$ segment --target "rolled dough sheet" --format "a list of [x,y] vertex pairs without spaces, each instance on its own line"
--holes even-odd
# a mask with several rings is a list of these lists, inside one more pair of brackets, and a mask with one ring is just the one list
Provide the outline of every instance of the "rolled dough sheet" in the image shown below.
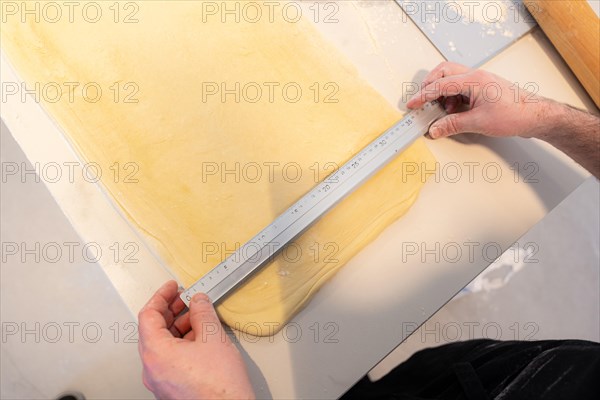
[[[255,22],[203,15],[202,2],[137,2],[137,23],[115,23],[111,15],[92,24],[80,18],[51,23],[9,18],[2,25],[2,44],[11,61],[30,88],[48,88],[41,100],[85,161],[97,163],[103,172],[101,183],[130,221],[140,230],[184,286],[190,285],[249,239],[333,170],[402,116],[358,76],[354,68],[306,21],[291,23],[278,15]],[[332,275],[392,222],[404,214],[414,202],[423,183],[418,175],[403,176],[403,162],[426,163],[432,169],[435,161],[421,139],[331,211],[247,283],[217,307],[221,319],[231,327],[254,334],[272,334],[281,328]],[[60,99],[56,102],[48,82],[65,88]],[[226,96],[210,95],[216,87],[234,91]],[[257,86],[262,87],[262,95],[256,102]],[[103,90],[97,102],[94,89]],[[275,330],[255,329],[267,325]],[[115,164],[121,175],[115,179]]]

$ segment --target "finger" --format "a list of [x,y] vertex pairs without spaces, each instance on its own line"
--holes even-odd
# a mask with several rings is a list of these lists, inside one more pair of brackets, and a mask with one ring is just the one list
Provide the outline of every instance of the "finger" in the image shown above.
[[171,334],[174,338],[181,338],[183,337],[183,333],[179,331],[175,325],[173,323],[168,329]]
[[199,293],[192,298],[192,302],[190,304],[190,322],[192,329],[195,333],[195,338],[202,338],[203,342],[211,341],[220,339],[222,335],[222,327],[213,305],[207,295]]
[[190,341],[195,341],[195,332],[192,330],[191,330],[186,334],[184,335],[183,339]]
[[407,107],[412,108],[417,108],[428,102],[438,99],[442,97],[446,97],[462,95],[467,97],[471,97],[472,82],[468,81],[468,75],[457,75],[439,79],[426,86],[422,89],[407,103]]
[[145,305],[145,307],[150,307],[158,309],[162,312],[170,311],[170,307],[177,297],[178,293],[178,285],[174,280],[170,280],[161,286]]
[[184,303],[179,297],[179,286],[175,287],[176,283],[173,283],[176,281],[169,281],[162,286],[157,292],[158,295],[162,297],[167,304],[167,308],[162,312],[167,324],[167,327],[171,327],[174,321],[176,316],[180,311],[176,313],[173,312],[174,307],[179,309],[179,302]]
[[453,113],[456,109],[458,107],[459,103],[461,100],[461,96],[452,96],[447,98],[446,98],[444,102],[444,107],[447,113]]
[[180,296],[182,289],[178,288],[177,294],[174,298],[169,307],[169,312],[164,316],[167,322],[167,326],[172,333],[177,337],[181,337],[185,332],[180,332],[177,326],[173,326],[178,317],[186,308],[186,306]]
[[176,319],[173,325],[182,336],[184,336],[191,330],[190,313],[188,312],[181,316]]
[[184,302],[183,301],[179,296],[180,292],[178,292],[178,295],[172,303],[170,307],[170,309],[172,312],[174,316],[178,316],[186,307]]
[[473,105],[470,99],[463,95],[462,95],[458,97],[460,98],[459,106],[460,105],[468,105],[472,107]]
[[454,96],[445,99],[444,106],[447,113],[450,114],[458,112],[465,104],[470,105],[469,99],[462,95]]
[[451,136],[456,134],[469,132],[480,133],[477,121],[477,117],[475,111],[468,111],[460,113],[450,114],[432,124],[429,130],[429,135],[434,139]]
[[167,328],[172,321],[173,316],[169,309],[169,305],[177,294],[177,283],[174,281],[169,281],[162,286],[150,299],[142,309],[138,315],[139,323],[139,329],[140,341],[146,341],[158,338],[162,338],[173,337]]
[[426,86],[435,81],[442,78],[455,75],[464,74],[472,70],[470,68],[461,64],[450,62],[443,62],[437,65],[423,80],[422,86]]

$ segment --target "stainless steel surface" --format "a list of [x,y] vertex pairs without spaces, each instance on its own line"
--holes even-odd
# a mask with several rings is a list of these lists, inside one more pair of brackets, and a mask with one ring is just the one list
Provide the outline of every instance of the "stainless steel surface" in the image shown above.
[[410,18],[428,38],[438,50],[447,60],[467,65],[473,67],[479,66],[530,31],[537,24],[524,6],[522,0],[470,1],[461,2],[451,1],[430,1],[396,0]]

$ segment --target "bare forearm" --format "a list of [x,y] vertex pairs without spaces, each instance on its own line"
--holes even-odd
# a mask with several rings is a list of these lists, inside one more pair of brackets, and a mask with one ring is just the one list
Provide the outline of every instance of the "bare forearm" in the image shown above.
[[549,143],[565,153],[600,180],[600,118],[591,114],[551,100],[543,99],[540,108],[542,106],[541,119],[531,135]]

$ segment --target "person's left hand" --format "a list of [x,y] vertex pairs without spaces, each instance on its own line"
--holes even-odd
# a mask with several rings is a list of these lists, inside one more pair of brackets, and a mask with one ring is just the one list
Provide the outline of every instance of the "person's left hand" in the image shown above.
[[159,399],[211,399],[216,398],[239,399],[252,399],[254,395],[241,354],[226,334],[208,297],[204,294],[196,294],[190,304],[190,311],[178,317],[186,306],[180,298],[176,281],[169,281],[160,288],[139,313],[139,351],[143,364],[143,383]]

